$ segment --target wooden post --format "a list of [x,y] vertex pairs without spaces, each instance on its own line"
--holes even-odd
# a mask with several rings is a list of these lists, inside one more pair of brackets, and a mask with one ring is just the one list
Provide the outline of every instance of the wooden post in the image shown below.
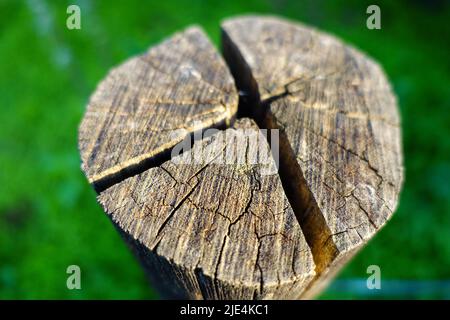
[[[138,256],[154,285],[165,297],[196,299],[286,299],[311,298],[318,294],[343,266],[373,237],[392,215],[396,207],[403,178],[399,117],[395,98],[381,68],[364,54],[333,37],[308,27],[273,17],[247,16],[225,20],[222,25],[222,41],[224,61],[198,27],[191,27],[156,46],[143,55],[129,60],[109,73],[92,96],[80,128],[79,143],[83,170],[99,195],[98,199],[113,223]],[[173,156],[174,149],[193,135],[209,128],[221,129],[191,144],[181,155]],[[258,129],[277,129],[280,141],[267,139]],[[271,156],[275,146],[279,146],[279,164]],[[267,161],[261,161],[261,155],[266,155]]]

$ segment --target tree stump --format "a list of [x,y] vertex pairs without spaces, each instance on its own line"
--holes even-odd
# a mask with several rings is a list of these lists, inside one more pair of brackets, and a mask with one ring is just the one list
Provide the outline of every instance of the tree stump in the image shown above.
[[98,200],[113,223],[139,258],[153,284],[164,297],[195,299],[293,299],[314,297],[390,218],[396,208],[403,178],[400,125],[396,101],[385,75],[379,65],[362,53],[329,35],[308,27],[274,17],[245,16],[225,20],[222,24],[223,60],[199,27],[191,27],[112,70],[100,84],[91,98],[79,131],[79,144],[83,171],[99,195]]

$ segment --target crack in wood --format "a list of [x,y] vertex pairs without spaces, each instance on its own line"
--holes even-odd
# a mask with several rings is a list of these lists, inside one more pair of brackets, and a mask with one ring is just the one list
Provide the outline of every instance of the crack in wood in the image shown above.
[[[230,185],[224,199],[234,194],[231,186],[239,181],[228,172],[209,170],[214,160],[224,152],[224,146],[213,159],[182,180],[165,164],[170,160],[175,143],[120,163],[105,170],[99,178],[89,179],[103,199],[129,181],[138,184],[135,179],[158,167],[166,178],[174,181],[169,189],[163,182],[156,182],[150,194],[157,199],[152,207],[131,192],[129,196],[135,207],[146,212],[142,218],[157,221],[159,212],[152,212],[171,206],[170,210],[149,239],[151,246],[143,240],[142,245],[153,249],[143,259],[149,263],[152,254],[161,254],[159,260],[166,259],[170,270],[183,279],[173,280],[176,286],[185,281],[193,295],[198,298],[251,297],[255,299],[278,294],[291,297],[292,292],[283,292],[287,285],[295,292],[302,292],[302,297],[313,297],[386,221],[394,211],[389,206],[397,200],[391,195],[400,189],[402,171],[387,179],[383,166],[374,166],[374,159],[368,150],[375,145],[374,137],[381,133],[372,127],[372,120],[387,125],[388,130],[399,128],[394,111],[386,115],[371,112],[366,99],[391,90],[375,64],[353,49],[348,49],[339,42],[332,54],[344,62],[340,65],[335,61],[326,61],[326,51],[335,45],[335,38],[277,19],[252,16],[227,20],[222,26],[223,55],[239,92],[239,103],[235,115],[230,102],[235,92],[226,85],[222,88],[204,78],[203,74],[195,70],[189,71],[191,87],[200,82],[222,96],[197,99],[194,93],[190,99],[173,99],[169,97],[135,97],[133,104],[147,103],[157,107],[164,105],[207,105],[212,108],[187,116],[186,121],[218,114],[210,124],[188,132],[191,144],[180,152],[192,151],[194,134],[213,128],[225,130],[237,119],[252,118],[260,129],[279,130],[280,161],[278,174],[287,204],[283,209],[267,207],[267,217],[251,209],[260,205],[262,195],[267,189],[265,180],[258,176],[257,167],[242,169],[248,179],[248,190],[243,191],[242,207],[232,215],[218,203],[199,203],[192,196],[195,190],[204,188],[202,175],[210,171]],[[230,271],[228,264],[236,249],[234,232],[245,230],[247,220],[251,221],[257,244],[252,253],[255,258],[252,277],[259,273],[257,286],[238,270]],[[321,73],[294,73],[293,67],[284,55],[297,48],[289,43],[291,32],[300,34],[311,41],[296,43],[304,54],[316,49],[318,55],[305,55],[313,67],[319,62],[329,63]],[[289,279],[277,272],[268,281],[267,254],[262,252],[265,240],[292,246],[287,266],[290,273]],[[109,117],[95,128],[96,140],[88,146],[91,157],[86,164],[90,165],[101,152],[112,154],[117,151],[112,144],[101,146],[107,131],[120,117],[126,117],[129,113],[113,108]],[[270,226],[269,221],[274,223],[294,210],[294,224],[302,229],[308,246],[297,248],[299,240],[278,226]],[[306,157],[302,148],[321,145],[317,138],[342,150],[347,162],[339,163],[326,152],[312,151]],[[306,118],[306,111],[329,119],[330,131],[324,124],[316,131],[295,114],[284,116],[288,108],[298,108],[299,114]],[[355,126],[365,126],[364,136],[342,131],[342,143],[333,136],[333,126],[339,127],[341,119],[363,120],[353,122]],[[177,84],[180,79],[164,68],[160,60],[158,65],[152,60],[159,53],[151,51],[138,59]],[[289,41],[283,42],[286,52],[282,50],[272,59],[279,62],[276,74],[269,68],[274,62],[267,58],[274,44],[265,40],[285,37]],[[299,258],[304,260],[311,249],[316,275],[298,273],[296,263]],[[150,231],[141,230],[141,220],[137,221],[127,220],[126,233],[138,240]],[[204,220],[201,215],[190,221],[189,210],[222,217],[222,222]],[[198,253],[177,252],[177,246],[185,246],[184,241],[190,241],[202,251]],[[218,252],[212,267],[205,267],[204,261],[209,259],[207,242]],[[360,139],[368,138],[362,152],[348,144],[346,139]],[[114,221],[126,207],[126,203],[108,210]],[[111,103],[122,104],[127,87],[122,87]],[[184,228],[188,230],[200,230],[198,238],[183,238]],[[139,129],[155,133],[170,130],[156,125]],[[262,32],[269,35],[264,41],[249,42],[249,37],[260,37]],[[249,164],[250,141],[246,140],[244,159]],[[344,89],[349,86],[347,102],[336,89]],[[381,79],[381,84],[370,88],[370,77]],[[229,272],[237,272],[234,286],[227,277]],[[127,129],[138,140],[143,131]],[[377,178],[360,178],[359,169]],[[163,192],[170,192],[177,201],[174,205]],[[269,149],[274,152],[270,135],[265,135]],[[308,141],[296,126],[313,136]],[[345,212],[356,206],[365,218],[361,218],[358,212]],[[187,41],[180,35],[175,35],[175,43]],[[356,104],[356,110],[347,108],[344,102]],[[184,261],[193,268],[177,265],[178,261]],[[186,57],[178,51],[172,54],[180,59]],[[322,88],[323,82],[332,87],[329,92]],[[219,243],[213,233],[222,231]],[[344,223],[337,218],[339,211],[344,217]],[[186,66],[195,69],[196,60]],[[88,110],[89,118],[98,114]],[[94,101],[91,106],[104,105]],[[258,46],[267,46],[268,50],[263,50]],[[355,179],[345,178],[344,173]],[[360,229],[367,226],[374,230]],[[316,145],[308,145],[312,140]],[[173,228],[168,225],[178,223]]]

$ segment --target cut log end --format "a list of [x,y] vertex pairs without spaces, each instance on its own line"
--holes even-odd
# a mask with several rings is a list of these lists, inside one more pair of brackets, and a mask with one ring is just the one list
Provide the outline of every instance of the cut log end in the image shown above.
[[[222,25],[223,60],[200,29],[192,27],[111,71],[92,96],[80,129],[79,145],[85,173],[100,195],[99,201],[117,228],[139,257],[154,285],[167,297],[198,299],[281,299],[311,298],[318,294],[336,274],[389,220],[396,208],[403,178],[399,117],[395,98],[384,73],[376,62],[332,36],[303,25],[272,17],[247,16],[225,20]],[[181,141],[212,128],[221,129],[205,135],[182,153],[173,153]],[[267,138],[260,129],[277,130],[279,139]],[[252,116],[235,121],[238,115]]]
[[[210,299],[255,298],[297,298],[314,274],[314,265],[311,253],[284,192],[266,140],[255,124],[245,120],[239,120],[237,129],[229,129],[196,143],[190,151],[163,164],[124,181],[104,191],[99,197],[99,201],[117,226],[170,265],[173,270],[189,272],[189,283],[181,283],[189,298],[201,297]],[[254,163],[250,155],[258,153],[268,155],[268,164]],[[203,158],[197,158],[202,152]]]
[[197,27],[191,27],[154,47],[144,54],[130,59],[123,64],[113,69],[99,85],[91,98],[79,131],[79,147],[82,159],[82,167],[90,182],[100,191],[124,178],[156,165],[169,158],[170,150],[188,135],[196,131],[211,127],[223,128],[230,125],[237,113],[238,97],[233,80],[224,62],[204,33]]
[[313,282],[308,292],[314,294],[380,229],[391,216],[396,206],[403,177],[398,109],[389,84],[381,68],[373,61],[357,50],[328,35],[307,27],[270,17],[245,17],[226,20],[222,25],[226,61],[233,63],[231,69],[234,77],[246,80],[240,84],[243,88],[255,90],[251,95],[260,99],[251,106],[251,113],[258,116],[261,127],[282,130],[280,145],[281,173],[286,183],[285,188],[315,257],[318,279]]

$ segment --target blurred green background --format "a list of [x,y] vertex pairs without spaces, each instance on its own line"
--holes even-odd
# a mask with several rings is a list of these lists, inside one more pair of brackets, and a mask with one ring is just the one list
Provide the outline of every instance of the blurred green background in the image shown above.
[[[63,1],[35,0],[31,1],[0,1],[0,191],[0,298],[77,299],[99,298],[104,299],[158,298],[157,294],[148,286],[141,269],[95,201],[95,194],[82,173],[77,148],[77,129],[89,96],[108,70],[130,56],[140,53],[163,38],[193,23],[203,26],[215,43],[219,44],[219,23],[222,18],[237,14],[253,12],[277,14],[313,25],[337,35],[380,61],[387,73],[398,96],[402,115],[406,176],[399,209],[392,220],[343,271],[336,282],[323,294],[321,298],[450,298],[450,80],[450,1],[355,1],[223,0],[218,2],[193,0],[135,1]],[[365,288],[366,268],[373,263],[381,267],[382,289],[374,293]],[[82,30],[66,29],[66,7],[73,3],[79,4],[81,10]],[[366,29],[366,9],[369,4],[378,4],[381,8],[382,30]],[[82,289],[70,291],[66,287],[66,267],[72,264],[80,265]]]

